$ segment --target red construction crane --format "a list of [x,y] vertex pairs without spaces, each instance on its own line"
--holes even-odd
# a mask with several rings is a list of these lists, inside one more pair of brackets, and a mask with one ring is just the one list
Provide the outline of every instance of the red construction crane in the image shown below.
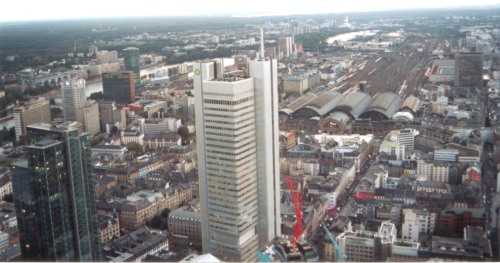
[[294,206],[296,214],[296,224],[294,228],[293,235],[293,246],[295,247],[297,240],[301,237],[303,233],[302,224],[302,195],[297,193],[294,189],[292,180],[290,176],[287,176],[287,181],[290,192]]

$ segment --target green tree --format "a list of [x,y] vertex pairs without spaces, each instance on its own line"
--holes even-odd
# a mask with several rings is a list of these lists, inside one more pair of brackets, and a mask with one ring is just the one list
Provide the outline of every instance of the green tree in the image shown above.
[[138,143],[134,142],[131,142],[127,144],[127,149],[130,151],[132,151],[140,155],[142,155],[144,152],[143,146]]
[[178,133],[181,137],[182,141],[182,145],[187,145],[189,136],[190,136],[189,132],[189,128],[188,127],[183,125],[184,126],[180,126],[177,131]]
[[51,119],[54,120],[54,118],[57,118],[62,116],[62,110],[60,108],[56,107],[51,107],[50,109]]
[[117,126],[113,126],[111,129],[110,133],[112,133],[109,135],[113,136],[117,136],[119,132],[119,128]]
[[100,92],[91,93],[89,97],[89,99],[94,100],[102,100],[103,98],[103,92],[100,91]]

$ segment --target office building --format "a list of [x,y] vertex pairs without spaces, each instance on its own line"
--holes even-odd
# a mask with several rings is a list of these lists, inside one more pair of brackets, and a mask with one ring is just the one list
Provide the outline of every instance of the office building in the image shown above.
[[433,233],[436,227],[437,215],[435,212],[431,212],[426,209],[422,209],[404,208],[403,211],[403,218],[404,216],[402,227],[402,239],[414,242],[418,242],[420,233]]
[[95,204],[95,193],[94,178],[92,172],[90,138],[89,133],[79,133],[72,122],[56,126],[44,123],[27,126],[27,160],[17,162],[13,166],[12,178],[13,194],[17,217],[21,250],[25,260],[36,261],[101,261],[98,219]]
[[294,45],[292,37],[282,37],[278,39],[278,53],[280,58],[286,58],[290,57],[293,53],[293,45]]
[[440,182],[447,183],[450,181],[450,164],[447,162],[434,162],[432,169],[432,175],[431,180],[436,182]]
[[107,101],[103,100],[98,102],[99,106],[100,119],[100,123],[101,131],[104,131],[109,134],[113,126],[120,128],[125,127],[126,123],[125,110],[116,107],[116,103],[113,101]]
[[140,62],[139,49],[134,47],[128,47],[123,50],[124,54],[124,61],[125,69],[129,71],[133,71],[134,75],[134,83],[136,90],[139,90],[141,85],[140,80]]
[[42,97],[28,102],[21,106],[14,108],[13,113],[15,125],[15,129],[16,141],[20,141],[21,135],[26,135],[26,127],[29,125],[41,122],[49,123],[51,121],[49,101]]
[[379,262],[392,261],[396,262],[409,261],[415,261],[418,257],[419,248],[420,244],[415,242],[407,241],[401,241],[397,239],[397,230],[394,224],[384,220],[380,226],[377,232],[357,230],[355,232],[350,228],[338,235],[337,239],[340,244],[343,253],[349,262]]
[[482,86],[483,82],[483,53],[479,52],[468,52],[470,53],[463,52],[455,54],[455,78],[454,82],[455,86],[463,87],[472,86]]
[[118,52],[116,51],[111,51],[103,50],[101,51],[97,51],[96,55],[97,63],[98,64],[103,64],[117,61],[118,59]]
[[62,90],[63,104],[63,115],[65,121],[82,121],[78,119],[78,110],[83,107],[86,100],[85,87],[86,89],[85,79],[72,79],[63,82]]
[[199,182],[200,190],[203,253],[211,253],[222,260],[233,261],[256,261],[258,249],[280,234],[279,169],[279,145],[277,81],[277,60],[261,60],[249,62],[249,76],[225,78],[214,62],[202,62],[194,64],[194,78],[195,96],[196,124],[198,147]]
[[397,142],[400,144],[404,145],[405,151],[405,152],[409,152],[414,150],[414,137],[419,134],[418,133],[412,129],[401,129],[397,134]]
[[123,71],[119,72],[108,72],[102,74],[103,90],[103,100],[108,101],[114,101],[118,104],[127,104],[135,102],[135,94],[134,81],[135,73],[131,71]]
[[78,111],[78,120],[82,123],[84,131],[89,133],[91,137],[100,132],[99,107],[97,102],[93,100],[88,100],[90,101],[85,101],[83,107],[79,108]]
[[434,159],[435,161],[439,161],[456,162],[458,158],[459,154],[459,153],[458,149],[438,149],[434,150]]

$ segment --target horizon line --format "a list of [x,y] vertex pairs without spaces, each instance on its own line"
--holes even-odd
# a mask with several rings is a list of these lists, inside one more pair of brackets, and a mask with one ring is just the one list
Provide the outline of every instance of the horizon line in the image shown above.
[[273,17],[294,16],[321,15],[343,15],[348,14],[371,13],[387,12],[408,11],[436,11],[469,10],[478,10],[491,11],[490,9],[486,10],[485,8],[500,8],[500,3],[495,4],[488,4],[476,6],[439,7],[400,8],[373,10],[362,10],[340,11],[316,12],[314,11],[301,13],[291,12],[275,12],[271,11],[267,12],[233,13],[232,12],[224,13],[202,14],[176,14],[154,15],[149,16],[143,15],[108,16],[98,17],[94,17],[90,16],[86,17],[75,17],[53,18],[45,18],[13,20],[0,20],[0,24],[13,23],[40,22],[70,21],[87,20],[91,19],[102,20],[126,19],[171,18],[236,18],[236,19]]

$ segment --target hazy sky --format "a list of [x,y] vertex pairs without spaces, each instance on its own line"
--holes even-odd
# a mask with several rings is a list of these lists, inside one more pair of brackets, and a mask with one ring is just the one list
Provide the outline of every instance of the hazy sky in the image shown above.
[[471,7],[500,4],[500,0],[409,0],[294,0],[196,0],[179,1],[173,0],[124,0],[120,1],[98,0],[70,1],[64,0],[10,0],[1,2],[0,21],[6,21],[59,19],[97,17],[159,16],[214,15],[228,14],[235,15],[251,15],[255,14],[274,15],[321,13],[337,13],[357,11],[372,11],[402,9],[456,7],[467,6]]

